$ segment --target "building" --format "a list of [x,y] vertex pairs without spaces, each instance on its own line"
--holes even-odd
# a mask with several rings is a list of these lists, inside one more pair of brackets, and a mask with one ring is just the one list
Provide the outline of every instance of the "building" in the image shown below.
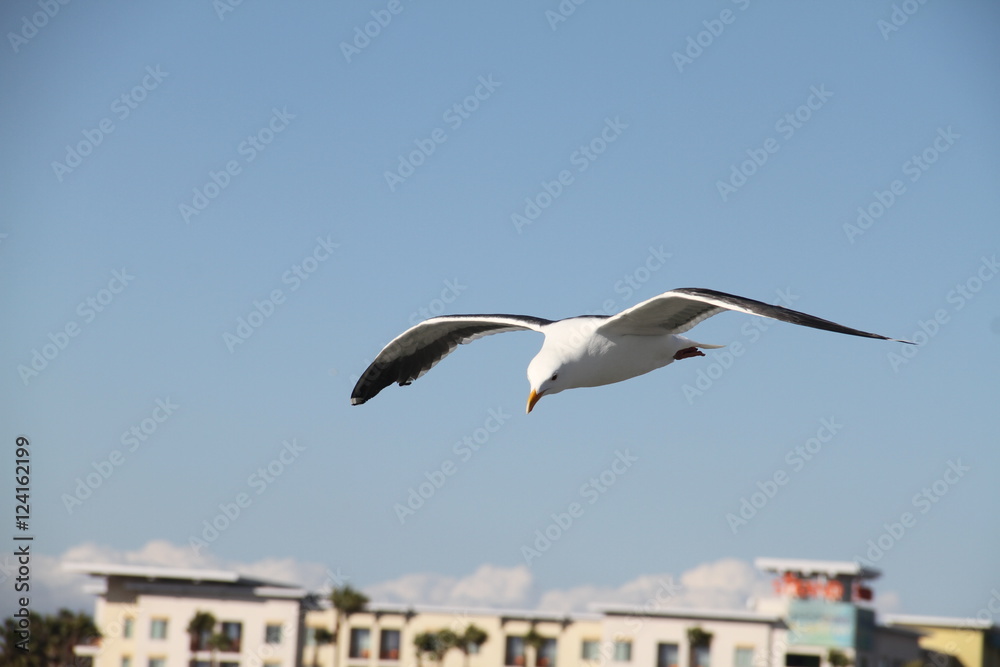
[[775,596],[758,601],[758,610],[775,614],[785,619],[788,625],[785,666],[790,667],[818,667],[826,661],[831,662],[839,657],[858,667],[898,667],[920,658],[919,633],[903,627],[878,625],[871,604],[874,594],[868,583],[882,575],[879,571],[853,562],[789,559],[760,558],[755,561],[757,569],[774,574]]
[[[989,613],[966,619],[929,616],[905,615],[891,615],[886,618],[887,625],[918,631],[921,635],[919,644],[924,651],[924,663],[936,667],[1000,667],[1000,627],[993,623],[992,608],[982,610]],[[994,592],[990,604],[995,600],[1000,604],[1000,593]]]
[[[879,572],[840,562],[760,559],[757,566],[775,575],[775,596],[759,600],[753,610],[714,610],[669,607],[670,596],[654,596],[644,606],[594,605],[591,612],[567,614],[539,611],[374,604],[337,622],[329,600],[291,585],[260,581],[231,572],[148,567],[71,564],[68,569],[101,578],[94,620],[105,637],[95,646],[78,646],[78,655],[92,657],[94,667],[212,667],[281,667],[660,667],[899,667],[920,657],[919,632],[901,625],[885,626],[876,624],[868,584]],[[472,624],[486,633],[482,644],[447,650],[440,655],[416,649],[417,636],[448,630],[460,635]],[[212,652],[203,637],[191,637],[186,628],[198,611],[209,611],[217,621],[215,632],[227,638]],[[339,628],[336,644],[317,642],[318,629],[330,630]],[[1000,665],[967,664],[963,667],[996,667]]]
[[[454,608],[427,606],[382,605],[372,604],[368,611],[352,615],[342,625],[338,649],[338,667],[393,667],[419,665],[426,659],[418,659],[414,638],[423,633],[447,630],[460,634],[471,624],[485,631],[487,639],[480,647],[470,647],[469,667],[498,667],[505,665],[520,667],[530,664],[541,667],[581,665],[580,647],[596,645],[602,640],[601,616],[597,614],[564,614],[519,610]],[[324,609],[307,613],[307,645],[302,664],[306,667],[333,667],[332,646],[317,647],[312,640],[316,628],[333,629],[333,611],[327,601],[320,601]],[[460,650],[453,650],[445,654],[439,667],[464,667],[466,657]],[[529,649],[526,639],[532,629],[542,639],[536,650]]]
[[[76,647],[77,655],[91,658],[94,667],[210,667],[214,660],[219,667],[293,667],[298,665],[302,649],[306,591],[297,587],[242,576],[236,572],[122,565],[75,564],[65,564],[66,570],[84,573],[104,579],[91,591],[97,594],[94,620],[103,637],[95,645]],[[215,650],[209,650],[207,637],[193,638],[187,631],[188,624],[198,611],[209,611],[217,620],[215,631],[228,640]]]

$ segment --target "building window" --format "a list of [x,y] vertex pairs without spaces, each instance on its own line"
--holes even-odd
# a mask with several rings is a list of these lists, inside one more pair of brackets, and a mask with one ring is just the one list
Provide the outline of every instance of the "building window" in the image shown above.
[[167,619],[152,619],[150,629],[150,639],[166,639],[167,635]]
[[121,667],[132,667],[132,657],[130,656],[122,656],[121,661]]
[[557,640],[554,638],[544,638],[539,646],[536,658],[536,663],[537,667],[555,667],[557,650]]
[[166,667],[166,658],[162,657],[150,657],[148,660],[148,667]]
[[581,658],[584,660],[598,660],[600,657],[600,646],[598,641],[594,640],[583,640],[581,646]]
[[280,644],[282,640],[282,626],[279,624],[267,624],[265,627],[265,644]]
[[219,663],[219,667],[239,667],[239,662],[235,661],[222,661]]
[[753,647],[735,647],[734,667],[753,667],[753,663],[755,650]]
[[632,642],[627,640],[622,641],[614,641],[613,656],[614,661],[623,662],[631,662],[632,646]]
[[710,646],[694,646],[692,649],[692,663],[693,667],[710,667]]
[[785,663],[786,667],[820,667],[821,661],[821,657],[818,655],[802,654],[795,654],[789,653],[786,654]]
[[212,667],[211,661],[205,660],[190,660],[189,663],[189,667]]
[[525,650],[524,637],[520,636],[507,636],[505,642],[505,659],[504,664],[510,666],[520,666],[525,664]]
[[[221,623],[221,632],[228,640],[228,646],[224,650],[227,652],[235,652],[237,653],[241,651],[242,622],[225,621]],[[225,667],[225,663],[220,664]]]
[[379,658],[383,660],[399,660],[400,636],[400,630],[394,630],[384,629],[380,631],[380,637]]
[[355,659],[362,658],[367,659],[370,655],[370,630],[367,628],[352,628],[350,632],[350,636],[349,657]]
[[659,643],[657,646],[657,667],[678,667],[679,655],[678,645],[670,643]]
[[127,639],[131,639],[133,637],[134,625],[134,619],[131,617],[125,617],[123,624],[123,638]]
[[265,662],[263,663],[263,667],[280,667],[280,663],[278,662],[268,661],[270,662]]

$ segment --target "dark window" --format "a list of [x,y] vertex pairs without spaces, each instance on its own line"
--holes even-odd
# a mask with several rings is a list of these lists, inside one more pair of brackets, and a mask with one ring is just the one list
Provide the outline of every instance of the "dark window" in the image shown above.
[[400,630],[381,630],[380,635],[379,658],[383,660],[399,660],[400,634]]
[[225,621],[221,623],[221,632],[228,640],[228,645],[224,650],[227,652],[241,652],[242,622]]
[[505,653],[505,659],[504,664],[508,666],[520,666],[525,664],[525,649],[524,638],[520,636],[506,636]]
[[371,637],[369,628],[352,628],[350,635],[349,657],[356,659],[360,658],[365,659],[369,658],[371,649],[370,642]]
[[678,667],[678,645],[670,643],[659,643],[657,646],[657,667]]
[[557,640],[554,638],[544,638],[538,650],[536,661],[537,667],[556,667]]
[[693,667],[710,667],[710,647],[706,646],[696,646],[692,648],[692,661]]
[[788,653],[785,662],[786,667],[820,667],[821,659],[819,655],[797,654]]

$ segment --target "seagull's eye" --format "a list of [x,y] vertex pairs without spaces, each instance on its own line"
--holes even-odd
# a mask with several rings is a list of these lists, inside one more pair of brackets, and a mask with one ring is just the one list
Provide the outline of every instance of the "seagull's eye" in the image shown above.
[[551,376],[550,381],[554,381],[557,380],[558,374],[556,373]]

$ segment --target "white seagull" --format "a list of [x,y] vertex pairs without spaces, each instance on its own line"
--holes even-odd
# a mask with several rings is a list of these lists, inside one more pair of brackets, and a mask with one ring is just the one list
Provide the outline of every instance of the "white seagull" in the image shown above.
[[530,412],[540,398],[573,388],[599,386],[623,381],[649,372],[681,359],[705,355],[699,350],[725,347],[692,341],[680,335],[711,316],[730,310],[845,334],[906,343],[913,343],[847,327],[797,311],[709,289],[681,288],[665,292],[612,316],[587,315],[552,321],[534,316],[477,314],[434,317],[415,325],[390,342],[360,377],[351,395],[351,405],[363,404],[394,382],[404,387],[423,375],[458,346],[490,334],[529,329],[545,335],[541,349],[528,365],[527,376],[531,387],[525,412]]

